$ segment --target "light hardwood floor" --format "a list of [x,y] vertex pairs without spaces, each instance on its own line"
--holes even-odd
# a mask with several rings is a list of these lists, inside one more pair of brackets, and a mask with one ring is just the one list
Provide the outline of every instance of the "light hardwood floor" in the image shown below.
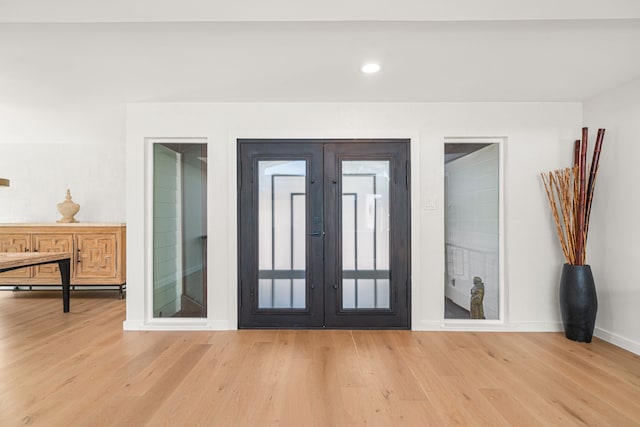
[[71,312],[63,315],[59,296],[46,292],[0,292],[0,426],[38,425],[43,426],[346,426],[447,426],[451,425],[488,426],[640,426],[640,357],[596,339],[592,344],[574,343],[555,333],[459,333],[392,331],[290,331],[249,330],[216,332],[122,332],[125,302],[116,298],[115,293],[72,293]]

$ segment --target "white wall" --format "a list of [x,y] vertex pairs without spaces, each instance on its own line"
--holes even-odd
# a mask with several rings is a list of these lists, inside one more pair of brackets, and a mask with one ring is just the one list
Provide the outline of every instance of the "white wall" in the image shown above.
[[[577,135],[582,124],[582,106],[578,103],[532,103],[340,104],[329,103],[319,104],[129,104],[127,111],[127,155],[128,291],[126,329],[182,327],[228,329],[237,326],[236,193],[236,138],[327,138],[331,137],[360,138],[394,137],[411,139],[412,183],[412,328],[417,329],[457,328],[461,326],[443,322],[444,232],[443,213],[444,137],[501,136],[508,140],[505,152],[506,269],[507,307],[504,324],[469,326],[463,328],[518,330],[560,330],[557,290],[562,258],[538,173],[565,165],[571,158],[566,149]],[[149,260],[147,212],[148,149],[144,137],[204,137],[209,141],[209,177],[208,198],[213,209],[209,209],[209,277],[209,319],[202,322],[152,324],[144,306],[149,296]]]
[[0,222],[54,222],[61,217],[56,208],[56,204],[64,200],[67,187],[71,190],[73,200],[82,206],[75,218],[82,222],[125,222],[125,166],[124,159],[125,123],[124,104],[74,104],[73,100],[59,99],[57,103],[41,103],[36,107],[24,105],[8,105],[0,103],[0,177],[12,180],[10,188],[0,187]]
[[599,304],[595,335],[640,354],[640,287],[635,266],[640,265],[640,251],[637,246],[640,236],[640,199],[637,187],[640,180],[640,169],[637,164],[640,157],[640,79],[624,86],[607,92],[584,103],[584,121],[593,137],[597,128],[606,129],[590,222],[587,259],[593,270],[598,296]]

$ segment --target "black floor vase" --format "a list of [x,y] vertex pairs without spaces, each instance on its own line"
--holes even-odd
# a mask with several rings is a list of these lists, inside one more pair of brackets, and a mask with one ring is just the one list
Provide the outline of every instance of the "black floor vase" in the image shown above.
[[597,298],[594,280],[591,269],[589,265],[574,265],[564,264],[561,277],[559,295],[562,318],[565,334],[568,339],[580,342],[591,342],[595,325],[597,309]]

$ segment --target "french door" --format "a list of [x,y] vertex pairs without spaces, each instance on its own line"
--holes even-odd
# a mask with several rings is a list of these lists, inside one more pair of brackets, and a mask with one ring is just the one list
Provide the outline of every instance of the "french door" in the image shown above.
[[409,328],[410,258],[409,211],[408,140],[238,140],[238,158],[239,328]]

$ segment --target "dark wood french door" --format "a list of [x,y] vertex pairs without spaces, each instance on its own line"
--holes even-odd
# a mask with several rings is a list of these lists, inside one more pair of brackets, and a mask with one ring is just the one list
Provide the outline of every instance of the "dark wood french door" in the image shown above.
[[409,140],[238,140],[238,188],[239,328],[409,328],[410,275]]

